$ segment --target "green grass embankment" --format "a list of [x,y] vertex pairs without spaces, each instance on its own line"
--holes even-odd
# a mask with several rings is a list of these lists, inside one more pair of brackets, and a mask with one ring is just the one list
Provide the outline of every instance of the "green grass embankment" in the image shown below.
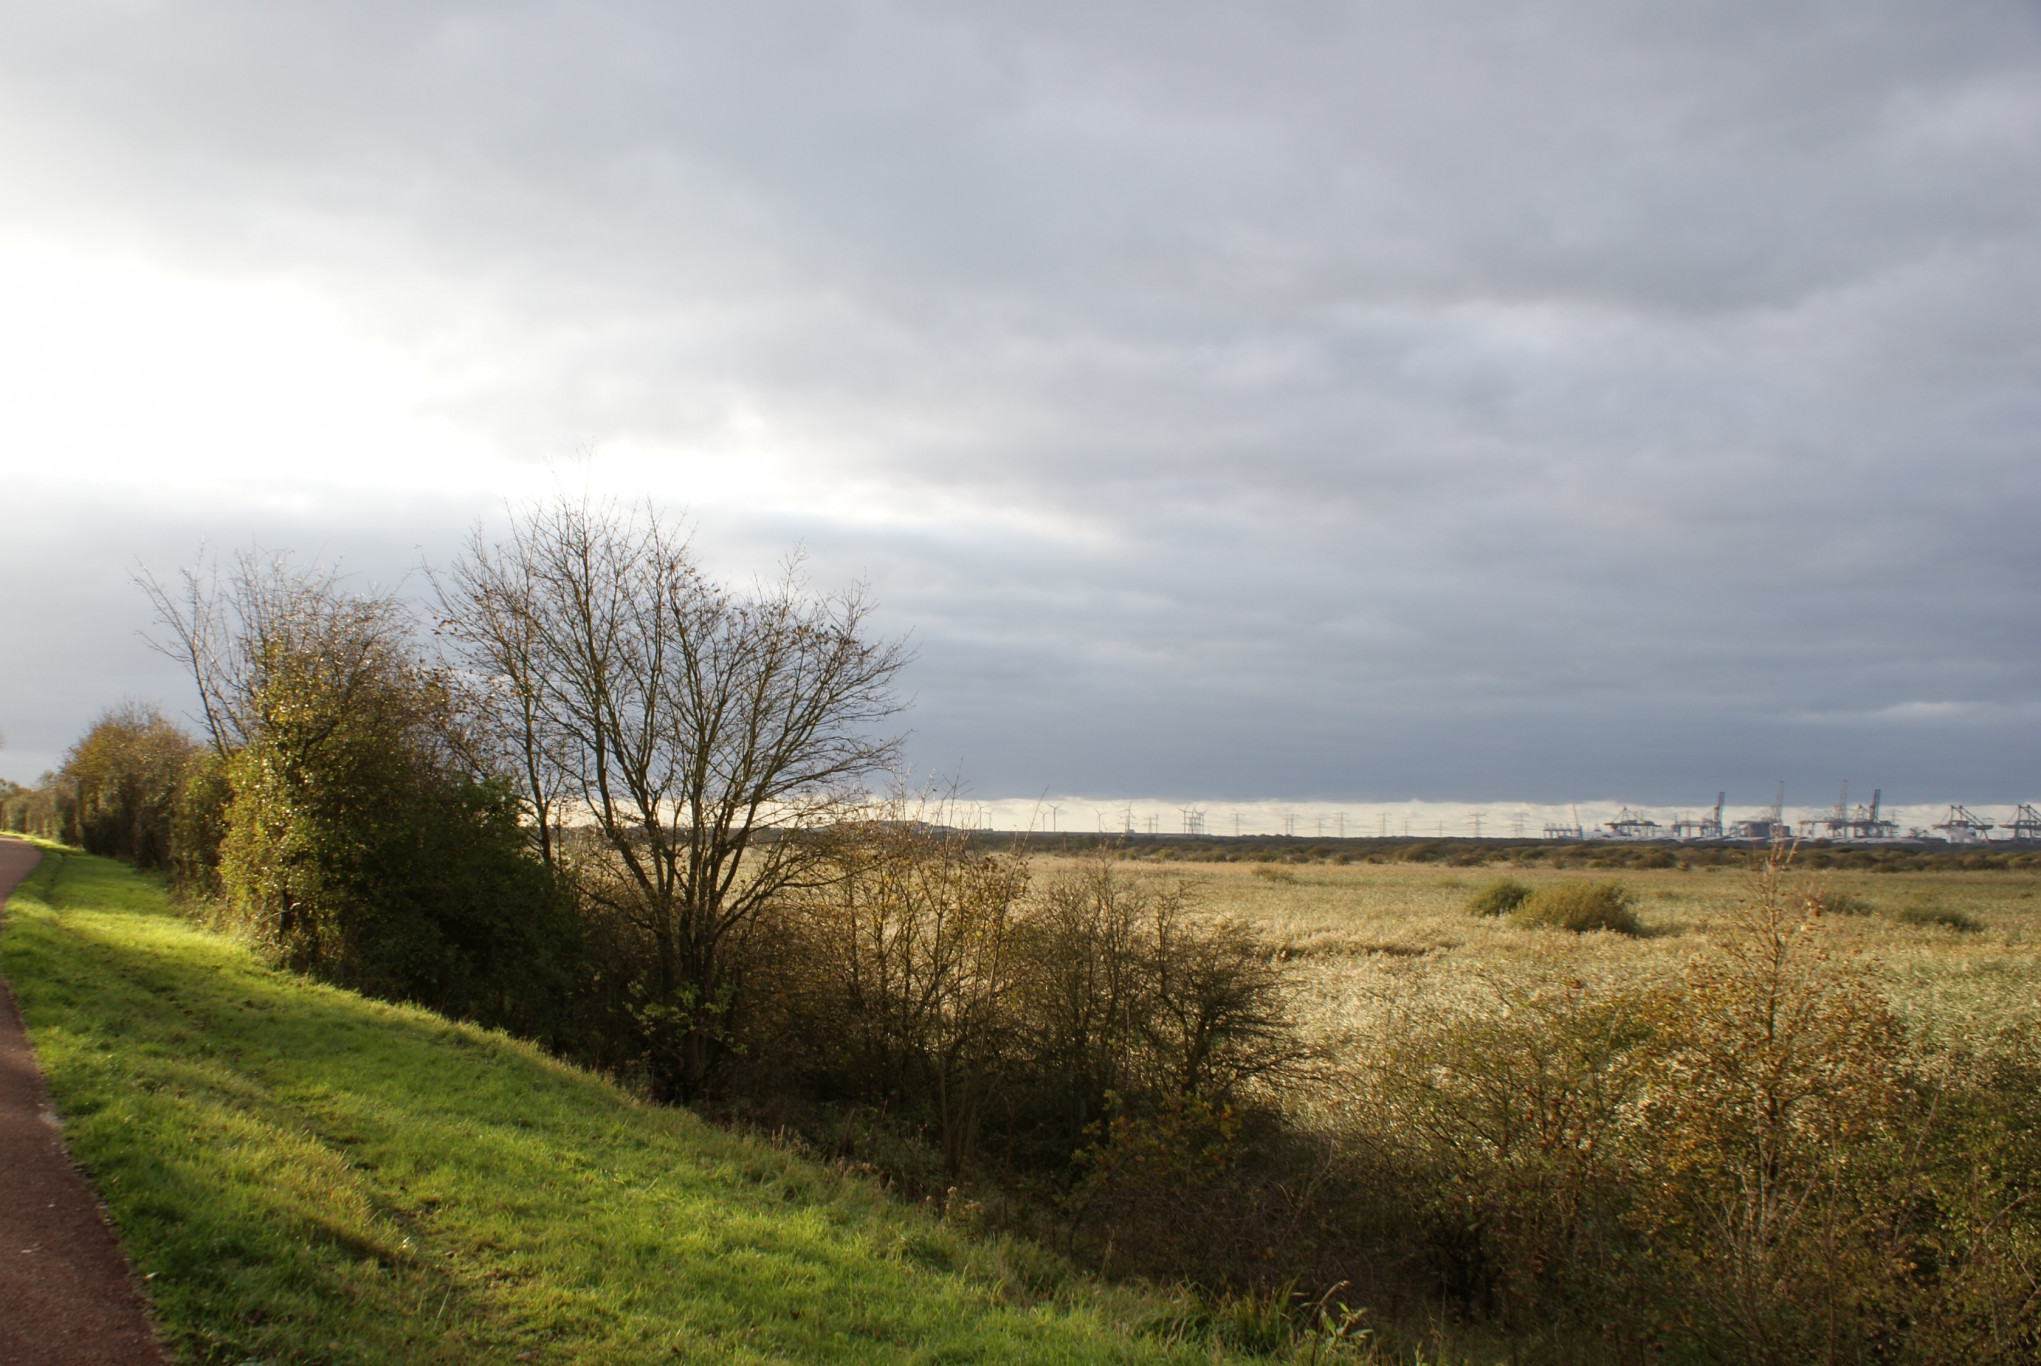
[[1210,1360],[1209,1351],[1143,1337],[1129,1325],[1160,1307],[1089,1286],[1027,1246],[976,1240],[869,1187],[628,1094],[504,1037],[275,972],[234,941],[191,927],[151,882],[110,861],[52,851],[9,904],[0,952],[79,1163],[94,1180],[151,1295],[167,1345],[183,1361],[218,1362],[1086,1361]]

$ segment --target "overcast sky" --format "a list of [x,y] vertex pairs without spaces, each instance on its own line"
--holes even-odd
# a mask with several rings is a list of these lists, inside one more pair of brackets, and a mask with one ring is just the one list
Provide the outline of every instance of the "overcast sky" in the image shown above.
[[1894,801],[2004,803],[2041,791],[2041,6],[2029,0],[1688,3],[783,4],[67,3],[0,3],[0,774],[31,781],[104,705],[128,695],[186,707],[179,680],[137,637],[148,616],[129,571],[173,568],[198,545],[292,547],[388,583],[514,503],[562,491],[647,495],[694,522],[705,558],[740,579],[804,544],[818,585],[868,579],[892,630],[914,633],[912,755],[990,798],[1066,793],[1237,801],[1627,802],[1768,805],[1775,782],[1825,801],[1842,778]]

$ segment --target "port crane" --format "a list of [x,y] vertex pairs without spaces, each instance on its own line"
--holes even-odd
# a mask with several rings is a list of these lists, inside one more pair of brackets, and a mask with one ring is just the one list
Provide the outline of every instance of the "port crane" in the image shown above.
[[1682,815],[1673,822],[1670,831],[1676,840],[1718,840],[1724,838],[1724,827],[1722,817],[1723,808],[1726,801],[1726,793],[1718,792],[1717,802],[1709,815],[1697,819]]
[[1731,838],[1744,840],[1768,841],[1790,835],[1792,830],[1783,819],[1783,796],[1784,786],[1783,781],[1778,784],[1774,802],[1768,812],[1762,812],[1737,822],[1732,827]]
[[1994,822],[1979,817],[1960,804],[1952,804],[1944,821],[1932,827],[1943,832],[1949,843],[1976,843],[1988,841],[1988,832],[1996,827]]
[[1654,839],[1662,828],[1659,823],[1625,806],[1621,808],[1615,820],[1605,823],[1604,827],[1612,837],[1623,839]]
[[1821,833],[1834,840],[1848,841],[1890,838],[1897,834],[1897,823],[1881,819],[1882,789],[1875,789],[1870,805],[1859,804],[1853,811],[1848,802],[1848,782],[1844,781],[1836,804],[1827,816],[1806,819],[1801,822],[1801,835],[1811,838]]

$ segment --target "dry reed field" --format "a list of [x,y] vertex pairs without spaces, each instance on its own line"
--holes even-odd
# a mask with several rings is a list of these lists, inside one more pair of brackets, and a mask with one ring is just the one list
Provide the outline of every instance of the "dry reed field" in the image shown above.
[[[1139,877],[1186,888],[1198,915],[1240,921],[1283,946],[1304,985],[1303,1013],[1325,1042],[1364,1047],[1394,1035],[1397,1015],[1422,1003],[1431,1010],[1492,1000],[1496,984],[1559,977],[1616,981],[1673,971],[1733,929],[1735,908],[1752,895],[1752,872],[1734,867],[1580,872],[1503,866],[1463,868],[1421,864],[1156,864],[1138,861],[1126,865]],[[1793,872],[1792,884],[1850,907],[1823,917],[1822,941],[1830,954],[1872,976],[1917,1038],[1956,1045],[2041,1018],[2041,875],[2030,871],[1951,871],[1898,873]],[[1644,929],[1641,937],[1523,927],[1468,912],[1467,903],[1481,889],[1506,876],[1533,888],[1586,878],[1616,880],[1632,893]],[[1037,860],[1037,874],[1052,872],[1055,860]]]
[[[2036,1025],[2041,1025],[2041,872],[2018,868],[1869,872],[1798,868],[1777,854],[1744,866],[1559,870],[1506,865],[1123,863],[1131,877],[1178,890],[1195,915],[1249,927],[1288,964],[1292,1011],[1317,1061],[1269,1085],[1263,1098],[1319,1144],[1325,1185],[1302,1166],[1269,1181],[1257,1199],[1297,1214],[1296,1276],[1348,1283],[1383,1310],[1381,1344],[1434,1361],[2033,1361],[2041,1347],[2041,1232],[2031,1214],[2041,1172],[2033,1158]],[[1333,1255],[1314,1262],[1304,1249],[1314,1237]]]

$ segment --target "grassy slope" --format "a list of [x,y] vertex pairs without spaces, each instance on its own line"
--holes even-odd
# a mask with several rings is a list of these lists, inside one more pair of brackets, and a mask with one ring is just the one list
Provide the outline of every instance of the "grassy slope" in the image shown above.
[[1139,1361],[1193,1358],[1123,1327],[1139,1307],[1100,1299],[1024,1248],[982,1244],[848,1180],[705,1126],[684,1112],[655,1109],[512,1040],[269,971],[238,945],[184,924],[153,884],[108,861],[52,852],[10,904],[0,955],[46,1070],[73,1154],[98,1184],[175,1353],[190,1361],[468,1362],[805,1361]]

